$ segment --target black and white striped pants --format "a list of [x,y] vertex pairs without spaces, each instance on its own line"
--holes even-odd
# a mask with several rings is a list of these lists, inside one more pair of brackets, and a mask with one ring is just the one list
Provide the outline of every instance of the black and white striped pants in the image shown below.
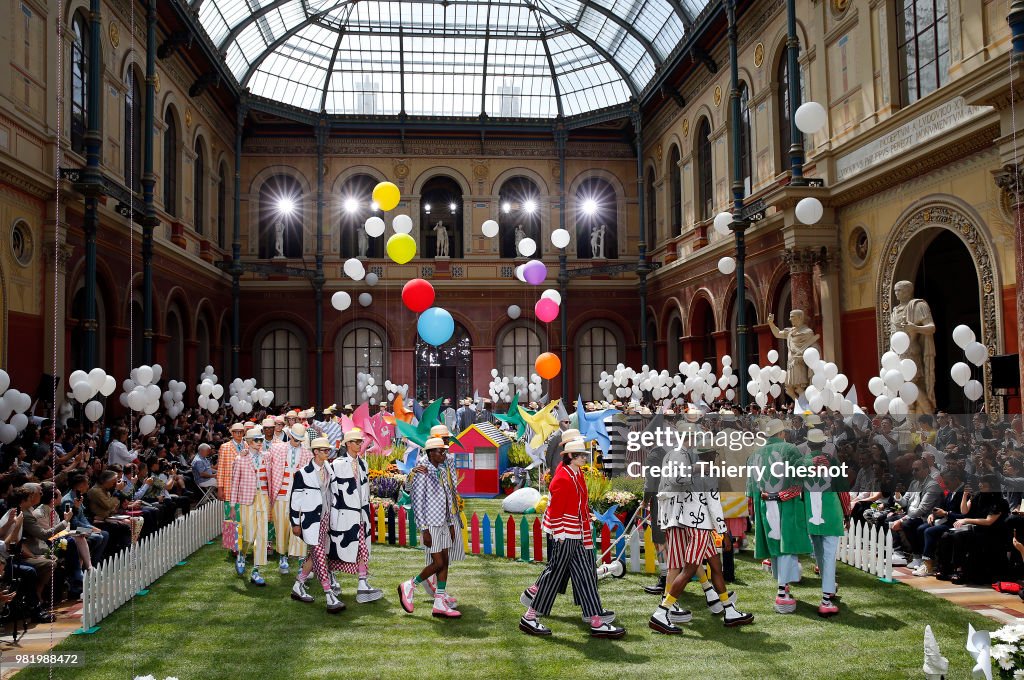
[[581,539],[564,539],[552,541],[548,559],[548,566],[537,583],[538,590],[533,600],[533,609],[541,616],[548,616],[558,593],[571,577],[574,594],[583,610],[584,616],[591,617],[601,614],[603,610],[597,588],[597,578],[593,551],[585,547]]

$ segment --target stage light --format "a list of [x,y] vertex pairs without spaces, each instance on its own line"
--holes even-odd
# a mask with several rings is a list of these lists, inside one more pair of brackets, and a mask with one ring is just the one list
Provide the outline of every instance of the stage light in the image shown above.
[[429,203],[425,203],[423,206],[425,212],[429,214],[431,211],[431,206]]
[[523,210],[528,214],[533,214],[537,209],[537,203],[532,199],[527,199],[523,204]]
[[504,202],[501,207],[502,211],[503,212],[507,214],[511,212],[511,204],[508,202]]
[[277,205],[277,211],[282,215],[288,216],[294,212],[295,208],[294,201],[290,198],[286,197],[278,200]]
[[451,213],[455,213],[457,211],[458,207],[456,203],[453,202],[449,204],[449,208]]
[[591,199],[587,199],[582,203],[582,208],[583,212],[587,215],[592,215],[596,214],[598,210],[598,206],[595,200]]
[[353,214],[357,212],[359,208],[359,203],[357,199],[353,198],[349,198],[344,200],[343,206],[345,211],[350,214]]

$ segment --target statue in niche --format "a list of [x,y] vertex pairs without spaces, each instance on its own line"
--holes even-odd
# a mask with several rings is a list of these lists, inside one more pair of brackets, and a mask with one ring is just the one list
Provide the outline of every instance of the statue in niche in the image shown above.
[[439,220],[433,228],[436,235],[436,240],[435,257],[449,257],[449,240],[448,233],[443,221]]
[[362,259],[367,257],[368,247],[368,236],[363,226],[359,226],[357,229],[357,243],[358,257]]
[[910,344],[908,350],[899,356],[902,360],[908,358],[914,361],[918,369],[913,381],[917,386],[920,393],[917,398],[910,406],[910,411],[917,413],[935,413],[935,346],[934,341],[935,325],[928,303],[922,299],[913,298],[913,284],[906,280],[897,282],[894,286],[894,291],[898,304],[893,308],[890,316],[891,332],[903,331],[910,337]]
[[517,224],[515,228],[514,237],[514,242],[515,256],[517,257],[521,255],[520,250],[520,243],[526,236],[525,232],[521,224]]
[[281,219],[277,219],[273,224],[274,234],[274,259],[281,259],[285,258],[284,247],[284,239],[285,227]]
[[604,251],[605,245],[605,234],[607,228],[605,224],[601,224],[598,228],[592,228],[590,237],[592,253],[592,258],[597,259],[604,259],[605,257]]
[[804,351],[815,344],[819,338],[807,324],[804,312],[798,309],[794,309],[790,313],[791,326],[780,330],[774,323],[774,314],[768,314],[768,325],[774,337],[786,340],[788,352],[785,385],[786,394],[795,402],[810,383],[809,370],[803,358]]

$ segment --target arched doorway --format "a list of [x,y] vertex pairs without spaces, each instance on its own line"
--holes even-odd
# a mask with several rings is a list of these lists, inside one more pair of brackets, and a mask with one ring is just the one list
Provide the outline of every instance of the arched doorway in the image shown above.
[[700,362],[709,362],[713,367],[717,367],[717,353],[713,334],[716,328],[716,323],[713,309],[707,298],[699,297],[694,301],[690,316],[690,336],[694,339],[691,352],[693,360]]
[[440,224],[447,232],[449,241],[448,258],[461,258],[463,249],[463,195],[461,187],[454,179],[446,176],[436,176],[427,181],[422,189],[420,211],[420,225],[421,243],[419,257],[432,258],[437,256],[437,239],[439,232],[434,229]]
[[374,238],[366,235],[364,226],[367,219],[381,212],[372,201],[372,191],[377,182],[375,178],[365,174],[357,174],[345,180],[340,191],[341,216],[339,223],[340,253],[343,258],[361,257],[378,258],[384,257],[384,238]]
[[[961,322],[972,328],[978,340],[987,346],[990,356],[1001,352],[1001,325],[998,294],[1002,287],[991,240],[980,219],[953,199],[936,198],[909,210],[892,231],[883,247],[882,253],[898,253],[882,263],[878,280],[878,354],[887,349],[892,331],[891,313],[895,303],[893,288],[895,283],[904,280],[914,283],[914,297],[928,302],[936,328],[934,337],[936,352],[934,372],[936,404],[938,409],[977,411],[983,404],[964,402],[962,390],[948,379],[951,364],[963,360],[963,353],[951,340],[952,329]],[[1002,400],[992,398],[991,375],[986,365],[984,372],[974,368],[974,377],[982,381],[985,388],[985,405],[989,413],[1002,414]]]
[[452,338],[446,343],[438,347],[427,344],[417,336],[415,354],[416,398],[428,400],[450,398],[454,404],[457,399],[472,395],[472,343],[468,333],[464,327],[457,323]]
[[681,345],[681,339],[683,335],[682,324],[679,315],[674,313],[668,324],[668,328],[666,337],[667,351],[667,369],[672,373],[678,372],[678,367],[682,360]]

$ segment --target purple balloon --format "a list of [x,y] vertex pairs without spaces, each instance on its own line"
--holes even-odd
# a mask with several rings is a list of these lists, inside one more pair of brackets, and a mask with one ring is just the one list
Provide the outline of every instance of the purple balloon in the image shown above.
[[531,260],[524,265],[523,270],[523,276],[528,284],[535,285],[539,285],[543,283],[547,275],[547,267],[539,260]]

